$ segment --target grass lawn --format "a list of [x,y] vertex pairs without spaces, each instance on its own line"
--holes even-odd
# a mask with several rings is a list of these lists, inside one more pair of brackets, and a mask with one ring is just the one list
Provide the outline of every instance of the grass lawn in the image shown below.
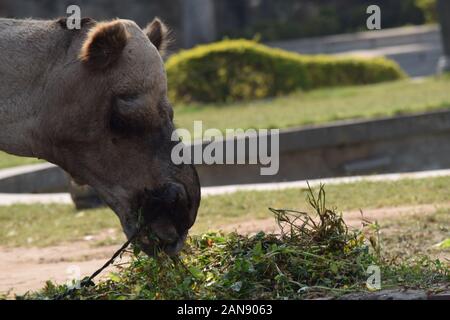
[[5,153],[0,151],[0,169],[3,169],[18,166],[24,165],[35,164],[41,162],[40,160],[32,158],[28,158],[18,157]]
[[[228,105],[199,105],[175,106],[175,120],[177,127],[192,131],[194,121],[202,120],[204,129],[215,128],[222,130],[229,128],[247,129],[252,128],[284,128],[315,124],[322,124],[339,120],[350,119],[363,119],[443,109],[450,109],[450,77],[430,78],[422,80],[407,80],[373,85],[315,90],[308,92],[299,92],[285,97],[281,97],[269,100],[239,103]],[[14,157],[0,152],[0,169],[25,164],[35,163],[39,160]]]
[[391,257],[400,258],[416,257],[426,255],[441,259],[443,262],[447,258],[447,263],[450,267],[450,246],[445,245],[450,239],[450,208],[445,209],[438,209],[432,214],[423,215],[417,214],[408,217],[396,218],[390,218],[380,223],[381,229],[382,244],[385,252]]
[[243,129],[256,128],[284,128],[325,123],[339,120],[354,119],[363,119],[450,108],[450,76],[440,78],[429,78],[422,80],[408,80],[372,85],[317,90],[309,92],[300,92],[284,97],[269,100],[240,103],[229,105],[198,105],[178,106],[175,110],[175,120],[177,127],[192,130],[194,121],[202,120],[204,128],[216,128],[222,130],[229,128],[239,128]]
[[[120,230],[118,219],[109,209],[103,209],[84,211],[76,213],[71,206],[49,205],[39,205],[33,206],[17,205],[9,207],[0,207],[0,245],[5,246],[42,246],[53,245],[68,241],[81,239],[85,236],[95,234],[110,228]],[[344,212],[352,210],[425,204],[448,204],[450,200],[450,177],[442,177],[419,180],[407,180],[392,182],[361,182],[350,184],[326,186],[328,206],[335,206],[340,210]],[[305,201],[307,190],[303,189],[292,189],[283,191],[249,192],[241,192],[230,195],[213,196],[203,199],[197,222],[193,230],[193,234],[199,234],[207,231],[219,229],[227,224],[238,223],[252,219],[266,219],[272,217],[272,213],[267,208],[307,210],[307,206]],[[450,214],[447,210],[437,227],[450,225]],[[105,240],[97,245],[119,243],[124,239],[119,231],[120,236],[114,240]],[[442,228],[442,233],[449,233]]]
[[[386,207],[407,206],[426,204],[450,203],[450,177],[441,177],[419,180],[406,180],[390,182],[362,182],[339,185],[330,185],[325,187],[328,206],[334,207],[343,212],[357,210],[373,209]],[[309,207],[305,201],[307,193],[307,189],[291,189],[280,191],[246,192],[241,192],[230,195],[223,195],[205,198],[203,201],[197,222],[194,228],[194,232],[201,233],[229,223],[237,223],[244,222],[250,219],[266,219],[271,217],[271,212],[266,208],[287,209],[293,209],[301,211],[308,211]]]

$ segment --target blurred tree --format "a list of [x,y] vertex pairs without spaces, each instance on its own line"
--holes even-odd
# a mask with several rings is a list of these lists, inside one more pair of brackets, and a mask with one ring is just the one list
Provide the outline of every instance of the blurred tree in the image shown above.
[[424,14],[425,20],[428,23],[436,23],[438,19],[437,14],[437,5],[436,0],[416,0],[416,6],[421,9]]
[[184,47],[191,47],[197,44],[211,42],[216,40],[215,15],[214,0],[184,0],[182,3],[182,22],[184,37]]
[[[265,0],[215,0],[218,19],[217,25],[218,31],[221,36],[253,38],[255,34],[260,34],[263,40],[267,41],[303,37],[310,37],[366,30],[366,10],[369,5],[375,4],[381,7],[383,18],[382,28],[387,28],[408,25],[416,25],[425,23],[425,12],[417,4],[417,0],[403,0],[399,1],[385,0],[285,0],[281,1]],[[421,0],[425,2],[434,0]],[[241,18],[245,13],[245,19]]]
[[[185,46],[211,39],[210,35],[216,34],[215,40],[225,36],[235,38],[243,37],[252,38],[258,34],[266,41],[294,38],[309,37],[366,30],[366,8],[374,3],[382,8],[382,29],[412,24],[422,24],[430,19],[433,0],[285,0],[281,1],[267,0],[201,0],[196,4],[196,0],[45,0],[0,0],[0,15],[6,17],[19,17],[53,18],[64,15],[68,5],[75,4],[82,6],[82,16],[90,16],[100,20],[118,17],[132,19],[142,26],[158,15],[166,21],[175,32],[175,38]],[[189,6],[195,10],[187,9]],[[193,30],[190,34],[187,30]],[[200,34],[197,38],[196,33]]]

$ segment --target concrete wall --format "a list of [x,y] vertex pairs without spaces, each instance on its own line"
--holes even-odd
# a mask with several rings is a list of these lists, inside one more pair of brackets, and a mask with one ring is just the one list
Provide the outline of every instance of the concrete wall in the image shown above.
[[53,193],[66,192],[69,188],[69,180],[67,174],[60,168],[50,164],[39,164],[35,165],[31,165],[2,170],[0,172],[0,193]]
[[280,173],[275,176],[260,176],[260,166],[254,165],[241,165],[227,166],[217,165],[209,166],[203,165],[197,166],[201,180],[203,186],[290,181],[331,177],[380,173],[404,172],[426,170],[450,168],[450,111],[443,111],[434,113],[366,121],[349,122],[309,128],[288,130],[283,132],[280,137]]
[[374,57],[383,56],[395,61],[412,77],[420,77],[432,75],[436,73],[438,62],[443,53],[440,32],[438,25],[426,25],[424,26],[413,26],[376,31],[362,32],[351,34],[305,39],[282,41],[268,43],[268,45],[286,50],[294,51],[303,54],[313,54],[352,55],[366,57]]
[[[275,176],[260,176],[260,165],[197,165],[202,186],[218,186],[223,185],[289,181],[319,178],[382,173],[407,172],[450,168],[450,111],[439,112],[366,121],[351,121],[322,126],[287,130],[280,134],[280,173]],[[12,193],[64,191],[68,188],[67,178],[62,170],[53,166],[38,165],[36,171],[17,169],[8,170],[10,174],[0,173],[0,192]],[[16,179],[11,171],[15,170],[17,174]]]

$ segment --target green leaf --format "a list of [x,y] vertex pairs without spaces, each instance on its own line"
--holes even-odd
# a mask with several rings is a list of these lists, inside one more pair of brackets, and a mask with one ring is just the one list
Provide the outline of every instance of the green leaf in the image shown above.
[[336,263],[332,263],[330,266],[330,269],[334,274],[338,274],[339,270],[338,265]]
[[193,266],[190,266],[189,269],[190,272],[194,277],[195,278],[199,280],[203,279],[204,276],[202,271],[197,268]]
[[134,256],[138,256],[141,252],[141,249],[136,245],[134,245],[133,248],[133,254]]
[[109,276],[110,280],[117,283],[120,283],[121,279],[121,277],[116,273],[111,273]]
[[440,243],[436,245],[437,248],[442,249],[450,249],[450,238],[448,239],[447,239]]

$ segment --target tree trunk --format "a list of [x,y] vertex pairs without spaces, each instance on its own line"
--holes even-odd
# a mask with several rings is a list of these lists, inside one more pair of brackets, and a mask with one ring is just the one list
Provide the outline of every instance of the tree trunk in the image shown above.
[[443,46],[444,53],[439,62],[438,68],[438,72],[441,73],[446,72],[450,72],[450,0],[438,0],[438,10],[440,21]]
[[182,2],[183,6],[183,20],[184,42],[184,47],[189,48],[195,46],[196,44],[212,42],[216,40],[216,25],[215,6],[213,0],[185,0]]

